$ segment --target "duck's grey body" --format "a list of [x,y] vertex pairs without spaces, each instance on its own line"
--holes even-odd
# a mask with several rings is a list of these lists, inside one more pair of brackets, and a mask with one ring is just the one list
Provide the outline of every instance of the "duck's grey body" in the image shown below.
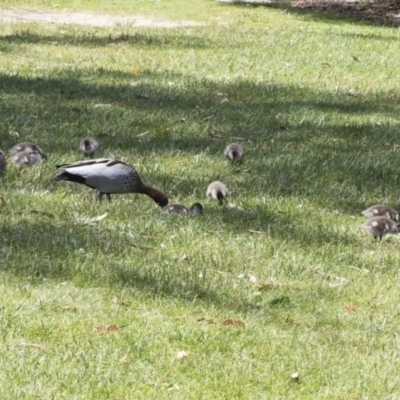
[[16,155],[16,154],[26,152],[35,154],[35,156],[39,156],[42,159],[47,159],[47,156],[39,146],[33,143],[29,142],[21,142],[12,147],[9,152],[11,156]]
[[223,204],[223,200],[228,196],[228,190],[225,184],[219,181],[214,181],[208,186],[206,194],[207,196],[216,200],[218,200],[221,205]]
[[163,207],[162,212],[166,214],[175,214],[179,213],[192,214],[203,214],[203,206],[199,203],[195,203],[189,208],[179,204],[174,204]]
[[95,151],[98,147],[99,145],[97,141],[92,137],[84,137],[80,142],[79,148],[86,156],[91,157],[93,156]]
[[229,158],[232,162],[239,161],[241,160],[244,154],[244,150],[243,149],[239,144],[235,143],[230,143],[232,144],[227,145],[224,151],[224,155]]
[[165,194],[157,189],[144,185],[137,171],[131,166],[121,161],[110,159],[92,159],[94,160],[81,161],[70,164],[58,165],[57,168],[66,171],[55,177],[54,180],[63,180],[75,182],[88,186],[99,191],[99,200],[101,201],[104,194],[110,199],[110,194],[137,193],[145,194],[152,198],[158,205],[162,207],[168,204],[168,200]]
[[400,226],[390,219],[382,216],[378,216],[369,219],[360,226],[369,231],[374,237],[375,239],[379,237],[380,240],[382,240],[382,237],[387,234],[395,234],[399,233],[399,228]]
[[3,152],[3,151],[0,150],[0,175],[4,174],[6,170],[6,165],[7,165],[5,156]]
[[375,205],[370,207],[363,211],[362,212],[363,215],[369,218],[370,218],[378,216],[382,216],[392,220],[392,221],[399,222],[400,220],[399,213],[391,207],[386,205]]
[[33,165],[42,161],[43,157],[42,156],[38,151],[31,149],[29,150],[21,151],[14,154],[9,158],[10,162],[19,167]]

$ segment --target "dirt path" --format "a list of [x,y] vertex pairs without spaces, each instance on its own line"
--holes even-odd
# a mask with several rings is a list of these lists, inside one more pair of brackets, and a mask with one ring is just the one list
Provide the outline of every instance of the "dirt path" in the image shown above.
[[[98,13],[80,12],[52,12],[33,10],[26,10],[11,8],[0,8],[0,22],[17,23],[39,22],[46,23],[71,24],[83,25],[101,27],[110,27],[120,24],[127,24],[131,26],[138,27],[172,28],[176,27],[195,26],[206,26],[207,22],[202,22],[186,20],[173,21],[165,19],[160,19],[136,15],[110,15]],[[294,8],[303,9],[318,13],[331,12],[335,13],[358,20],[362,20],[379,24],[387,24],[400,26],[400,6],[394,1],[387,1],[371,0],[367,1],[349,0],[281,0],[281,2],[274,4],[286,4]],[[217,0],[221,2],[240,2],[254,6],[259,5],[274,5],[273,0]]]
[[173,21],[142,16],[122,15],[110,15],[97,13],[79,12],[52,12],[32,10],[26,10],[10,8],[6,9],[0,8],[0,22],[17,23],[39,22],[46,23],[71,24],[92,26],[101,27],[111,27],[119,24],[130,25],[136,27],[145,27],[168,28],[190,26],[203,26],[207,23],[185,20]]

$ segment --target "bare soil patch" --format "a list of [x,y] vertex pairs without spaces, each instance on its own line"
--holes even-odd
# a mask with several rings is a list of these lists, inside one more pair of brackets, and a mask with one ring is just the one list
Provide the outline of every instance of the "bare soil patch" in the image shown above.
[[129,25],[137,27],[169,28],[191,26],[203,26],[208,24],[202,22],[186,20],[173,21],[136,15],[110,15],[97,13],[79,12],[51,12],[34,10],[10,9],[4,9],[0,8],[0,22],[17,23],[23,23],[36,22],[47,23],[70,24],[83,25],[101,27],[111,27],[120,24]]

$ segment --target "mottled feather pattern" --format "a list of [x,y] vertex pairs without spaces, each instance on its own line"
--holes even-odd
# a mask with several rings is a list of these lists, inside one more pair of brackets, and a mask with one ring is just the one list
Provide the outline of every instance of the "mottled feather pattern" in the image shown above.
[[367,230],[376,238],[382,239],[382,237],[388,234],[395,234],[399,233],[399,225],[396,224],[396,222],[390,219],[383,216],[376,216],[378,217],[373,217],[369,219],[360,226]]
[[400,218],[399,217],[399,213],[391,207],[386,205],[382,205],[378,204],[370,207],[363,211],[362,210],[362,214],[368,218],[371,218],[377,216],[383,216],[392,220],[396,222],[399,222]]

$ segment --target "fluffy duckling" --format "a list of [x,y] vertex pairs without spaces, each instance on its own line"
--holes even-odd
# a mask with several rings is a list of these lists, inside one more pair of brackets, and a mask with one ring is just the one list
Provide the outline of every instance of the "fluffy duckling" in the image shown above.
[[168,205],[168,198],[164,193],[157,189],[144,184],[135,168],[123,162],[112,159],[91,159],[93,160],[80,161],[70,164],[57,165],[56,168],[65,171],[52,179],[56,181],[68,181],[82,184],[99,191],[98,199],[101,202],[104,193],[110,202],[112,194],[135,193],[144,194],[148,196],[161,207]]
[[227,145],[224,151],[224,155],[229,158],[232,162],[239,161],[241,160],[244,154],[244,150],[243,149],[239,144],[235,143],[230,143],[232,144]]
[[33,152],[40,156],[41,159],[47,159],[47,156],[39,146],[33,143],[29,142],[21,142],[12,147],[9,152],[12,157],[18,153],[25,152]]
[[192,214],[203,214],[203,206],[199,203],[195,203],[189,208],[186,207],[182,205],[176,204],[169,205],[164,207],[162,210],[163,213],[168,214],[175,214],[179,213]]
[[41,154],[37,151],[32,149],[23,151],[16,153],[9,158],[10,162],[18,167],[27,166],[33,165],[39,162],[43,159]]
[[214,199],[219,201],[220,205],[222,205],[225,198],[226,199],[228,195],[228,190],[225,184],[219,181],[213,181],[208,187],[206,192],[206,196]]
[[377,216],[369,219],[360,226],[367,230],[374,236],[375,240],[379,237],[380,240],[382,240],[382,237],[387,234],[396,234],[400,232],[399,230],[400,226],[390,219],[383,216]]
[[95,150],[98,148],[99,144],[93,137],[84,137],[80,142],[79,149],[88,157],[93,157],[94,155]]
[[6,169],[6,159],[3,151],[0,150],[0,175],[3,175],[5,173]]
[[367,216],[365,217],[370,218],[378,216],[382,216],[387,218],[393,221],[398,222],[400,221],[400,217],[398,212],[391,207],[386,205],[375,205],[370,207],[363,211],[362,210],[362,215]]

